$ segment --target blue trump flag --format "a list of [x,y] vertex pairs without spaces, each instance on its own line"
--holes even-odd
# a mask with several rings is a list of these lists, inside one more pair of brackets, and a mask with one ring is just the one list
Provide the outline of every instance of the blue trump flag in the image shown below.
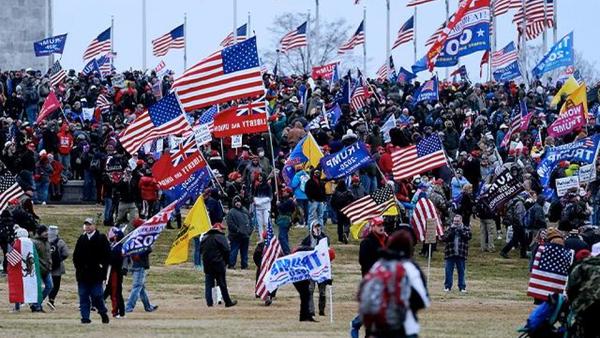
[[505,67],[495,70],[493,73],[494,80],[498,82],[502,82],[509,81],[518,77],[522,76],[518,61],[515,61]]
[[397,75],[397,79],[396,79],[399,84],[404,84],[409,82],[417,77],[417,76],[409,71],[402,67],[401,67]]
[[177,201],[176,208],[180,208],[187,200],[194,199],[201,194],[211,181],[211,175],[207,166],[190,175],[190,177],[180,184],[163,191],[166,197],[167,201]]
[[94,58],[86,64],[87,65],[83,68],[82,73],[85,76],[95,73],[101,74],[99,66],[97,60]]
[[341,116],[342,112],[340,106],[336,103],[334,106],[325,113],[328,121],[330,129],[334,129],[337,124]]
[[425,56],[424,55],[421,59],[417,60],[415,64],[412,66],[411,67],[413,73],[416,74],[422,71],[427,70],[427,57]]
[[350,175],[357,170],[374,162],[369,153],[364,143],[359,141],[351,145],[343,148],[341,151],[324,157],[320,160],[320,165],[328,180],[337,179]]
[[425,101],[438,100],[439,98],[438,84],[438,80],[435,75],[432,79],[423,83],[421,87],[417,88],[413,104],[414,106],[420,102]]
[[558,68],[573,65],[574,60],[573,39],[573,32],[571,32],[556,43],[550,50],[532,70],[532,75],[539,78],[545,73]]
[[59,35],[43,39],[44,40],[37,41],[33,43],[34,47],[34,50],[36,57],[46,56],[50,55],[54,53],[59,54],[63,54],[64,47],[66,42],[67,34],[62,34],[64,35]]
[[553,171],[560,161],[566,161],[577,162],[583,165],[593,163],[597,157],[598,151],[598,146],[600,142],[600,134],[597,134],[590,137],[578,140],[578,141],[547,149],[537,169],[541,184],[544,188],[544,195],[547,199],[551,197],[554,192],[550,185],[550,178]]

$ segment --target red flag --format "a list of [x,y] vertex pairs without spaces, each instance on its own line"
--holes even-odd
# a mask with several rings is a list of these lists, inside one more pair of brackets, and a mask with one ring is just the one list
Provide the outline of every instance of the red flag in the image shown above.
[[466,0],[461,2],[455,14],[450,20],[447,26],[443,30],[437,38],[435,42],[426,54],[428,63],[428,67],[431,72],[435,65],[437,58],[441,52],[445,44],[449,34],[454,28],[463,18],[469,7],[471,7],[473,0]]
[[50,92],[46,98],[37,118],[36,121],[38,124],[43,120],[45,119],[56,110],[62,107],[56,96],[54,92],[55,91],[50,91]]
[[489,58],[490,54],[489,55],[489,50],[486,50],[484,54],[483,53],[482,58],[480,62],[480,79],[482,76],[483,66],[489,62]]
[[152,170],[153,176],[161,189],[168,189],[183,182],[195,172],[207,165],[202,155],[199,151],[193,134],[178,145],[170,150],[170,153],[165,154],[153,165]]
[[268,131],[266,108],[266,102],[262,96],[261,98],[257,100],[229,108],[215,115],[213,130],[214,137],[221,138],[236,135],[264,132]]

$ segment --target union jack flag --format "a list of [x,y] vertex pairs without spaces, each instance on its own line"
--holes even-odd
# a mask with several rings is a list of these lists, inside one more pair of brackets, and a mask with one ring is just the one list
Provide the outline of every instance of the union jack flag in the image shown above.
[[266,108],[268,103],[265,100],[265,96],[263,96],[258,99],[254,101],[243,104],[238,105],[236,116],[241,116],[259,114],[267,114]]
[[171,161],[174,167],[178,165],[189,157],[193,155],[199,151],[193,134],[183,140],[176,146],[170,149],[170,153]]

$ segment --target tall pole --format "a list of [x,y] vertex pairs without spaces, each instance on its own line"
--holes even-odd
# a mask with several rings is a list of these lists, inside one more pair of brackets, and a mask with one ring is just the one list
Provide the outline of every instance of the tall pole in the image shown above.
[[183,64],[184,72],[187,68],[187,13],[184,13],[184,24],[183,28],[184,34],[184,43],[183,60]]
[[233,39],[233,43],[236,44],[237,42],[237,0],[233,0],[233,29],[232,33]]
[[553,6],[554,4],[553,19],[553,45],[557,43],[557,24],[558,24],[557,20],[558,4],[558,0],[554,0]]
[[310,9],[309,9],[307,14],[306,37],[307,41],[306,52],[305,73],[307,75],[309,71],[311,66],[310,57],[310,29]]
[[251,36],[252,32],[251,25],[251,13],[252,12],[248,11],[247,24],[247,28],[246,35],[247,37]]
[[313,52],[317,58],[316,62],[318,63],[319,65],[321,60],[319,60],[317,55],[318,51],[319,37],[319,9],[319,0],[315,0],[315,5],[316,3],[315,10],[315,24],[314,28],[313,39],[317,46],[313,51]]
[[491,51],[488,62],[488,81],[492,81],[492,75],[493,69],[492,65],[494,52],[495,53],[497,50],[497,19],[493,9],[495,8],[495,5],[498,0],[494,0],[490,12],[492,23],[491,44]]
[[543,54],[545,54],[547,50],[547,24],[548,20],[547,11],[547,5],[546,0],[544,0],[543,3],[544,20],[543,23]]
[[[46,33],[46,37],[54,36],[53,35],[53,26],[52,5],[52,0],[47,0],[46,3]],[[48,63],[47,65],[49,69],[53,64],[54,62],[54,54],[50,54],[48,58]]]
[[521,52],[523,68],[525,72],[524,77],[524,79],[527,86],[528,84],[528,75],[527,58],[526,25],[527,17],[526,4],[526,0],[522,0],[522,4],[523,18],[521,25]]
[[111,66],[114,66],[114,61],[116,57],[116,54],[114,50],[114,33],[115,35],[114,28],[114,17],[115,16],[111,15],[111,32],[110,36],[111,42],[110,50],[111,54],[110,63],[111,61]]
[[414,58],[414,63],[418,62],[417,61],[417,6],[414,6],[413,22],[414,26],[414,36],[413,40]]
[[365,76],[366,78],[367,60],[367,37],[366,10],[366,6],[364,6],[363,9],[363,31],[364,35],[363,52],[363,76]]
[[147,45],[146,43],[147,39],[147,35],[146,14],[147,6],[146,0],[142,0],[142,70],[146,71],[147,67]]
[[385,62],[388,75],[390,72],[390,58],[391,54],[390,41],[390,0],[386,0],[386,60]]
[[[449,5],[449,0],[445,0],[445,4],[446,16],[445,26],[447,27],[449,23],[450,14]],[[449,76],[449,69],[447,66],[445,69],[445,78],[447,79]]]

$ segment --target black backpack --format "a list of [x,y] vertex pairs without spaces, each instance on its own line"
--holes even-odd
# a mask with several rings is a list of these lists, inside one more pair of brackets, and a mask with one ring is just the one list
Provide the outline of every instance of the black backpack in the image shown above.
[[60,255],[60,249],[58,248],[58,244],[59,238],[56,239],[50,243],[51,247],[52,271],[56,270],[60,268],[60,265],[62,261],[62,257]]

